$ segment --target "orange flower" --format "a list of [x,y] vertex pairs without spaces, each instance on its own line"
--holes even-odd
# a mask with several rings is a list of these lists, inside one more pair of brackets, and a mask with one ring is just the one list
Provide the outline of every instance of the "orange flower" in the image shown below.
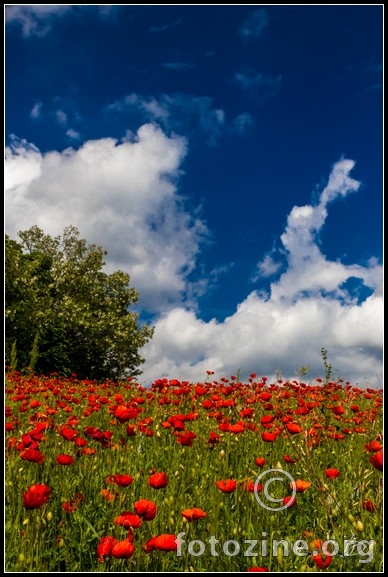
[[97,554],[98,560],[99,562],[103,562],[105,558],[111,555],[113,547],[117,542],[117,541],[114,537],[110,536],[106,536],[101,538],[99,543],[97,547]]
[[160,473],[155,473],[150,476],[148,480],[148,485],[156,489],[165,488],[168,484],[168,478],[166,473],[164,472],[158,472]]
[[143,546],[143,550],[147,553],[149,553],[154,550],[165,551],[177,551],[177,544],[178,540],[176,534],[162,534],[158,536],[153,537],[146,542]]
[[339,476],[340,475],[340,471],[334,468],[330,468],[325,471],[326,476],[330,479],[333,479]]
[[293,489],[295,485],[295,488],[297,493],[302,493],[311,486],[311,482],[299,479],[297,479],[294,484],[293,482],[290,483],[291,489]]
[[51,488],[44,484],[34,484],[28,488],[26,493],[23,494],[23,501],[25,509],[37,509],[39,508],[48,501],[51,494]]
[[145,499],[140,500],[135,502],[134,507],[136,514],[140,516],[143,520],[148,521],[152,520],[156,517],[157,513],[157,507],[155,503],[149,500]]
[[369,459],[370,463],[377,469],[380,471],[383,471],[383,450],[379,450],[371,455]]
[[75,461],[73,457],[69,455],[65,454],[61,454],[56,458],[56,462],[57,464],[66,466],[74,464]]
[[134,553],[135,548],[131,540],[128,538],[122,541],[117,541],[114,545],[111,552],[112,556],[119,559],[127,559],[131,558]]
[[102,489],[101,488],[100,493],[107,501],[112,502],[114,501],[117,495],[115,493],[111,493],[108,489]]
[[181,515],[189,521],[195,521],[204,517],[208,514],[201,509],[193,507],[195,508],[187,509],[181,512]]
[[230,493],[236,490],[237,484],[236,480],[228,479],[226,480],[222,480],[215,482],[216,486],[223,492],[226,493]]

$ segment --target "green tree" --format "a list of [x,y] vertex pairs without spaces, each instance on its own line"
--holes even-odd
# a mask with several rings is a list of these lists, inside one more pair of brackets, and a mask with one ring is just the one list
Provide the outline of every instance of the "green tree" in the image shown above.
[[138,293],[130,284],[130,275],[119,270],[109,275],[102,270],[105,265],[104,257],[107,253],[103,248],[79,238],[79,231],[71,225],[64,229],[62,236],[54,237],[47,235],[36,225],[27,230],[19,232],[20,243],[5,236],[5,350],[6,364],[17,363],[18,368],[31,368],[31,362],[36,373],[57,372],[64,375],[76,373],[79,378],[102,380],[107,378],[117,380],[141,374],[140,365],[145,361],[138,352],[153,336],[154,328],[147,325],[140,326],[138,313],[130,312],[131,305],[138,302]]

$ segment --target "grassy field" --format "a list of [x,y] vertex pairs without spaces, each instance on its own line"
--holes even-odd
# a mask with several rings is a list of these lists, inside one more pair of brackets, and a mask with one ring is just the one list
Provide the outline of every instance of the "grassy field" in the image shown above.
[[5,570],[9,572],[237,572],[258,571],[281,572],[382,572],[383,556],[382,472],[383,466],[383,390],[361,389],[344,382],[327,382],[320,378],[308,383],[296,381],[273,382],[253,374],[245,383],[233,376],[216,380],[210,370],[201,384],[159,378],[147,389],[130,379],[122,383],[81,381],[75,377],[25,375],[12,371],[6,373],[5,414]]

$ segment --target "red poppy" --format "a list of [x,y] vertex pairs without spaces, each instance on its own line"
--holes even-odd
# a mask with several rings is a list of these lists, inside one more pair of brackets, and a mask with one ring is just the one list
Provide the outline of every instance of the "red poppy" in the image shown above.
[[113,483],[119,486],[123,487],[127,487],[131,485],[133,481],[133,478],[129,475],[122,474],[119,474],[115,475],[111,475],[106,478],[106,483],[109,484]]
[[330,479],[333,479],[339,476],[340,475],[340,471],[334,468],[330,468],[325,471],[326,476]]
[[345,411],[345,409],[341,406],[335,406],[333,407],[332,408],[332,412],[335,413],[333,414],[338,416],[342,415]]
[[123,405],[119,405],[116,409],[114,413],[115,416],[120,423],[123,423],[128,421],[131,419],[135,419],[138,417],[139,413],[138,409],[132,408],[127,408],[127,407]]
[[65,502],[61,505],[65,512],[67,513],[71,513],[77,510],[78,500],[72,499]]
[[228,480],[222,480],[215,482],[216,486],[224,493],[230,493],[236,490],[237,485],[237,481],[230,479],[226,479]]
[[323,553],[312,554],[312,559],[315,564],[318,568],[319,569],[324,569],[328,567],[331,563],[332,560],[332,556],[328,555],[324,555]]
[[98,559],[99,562],[103,562],[105,558],[110,556],[112,552],[112,550],[117,541],[114,537],[110,536],[106,536],[101,538],[98,545],[96,550]]
[[193,507],[195,508],[187,509],[181,512],[181,515],[189,521],[195,521],[202,518],[207,516],[207,513],[200,509]]
[[255,462],[257,466],[261,467],[264,466],[265,462],[266,462],[264,458],[260,457],[256,457],[258,458],[255,458]]
[[370,463],[377,469],[380,471],[383,471],[383,450],[379,450],[371,455],[369,459]]
[[362,500],[361,504],[361,508],[368,511],[368,512],[372,512],[376,511],[376,506],[372,501],[368,500]]
[[155,503],[149,500],[145,499],[140,500],[135,502],[134,507],[136,514],[140,516],[143,520],[148,521],[152,520],[156,517],[157,513],[157,507]]
[[117,541],[113,546],[111,553],[113,557],[120,559],[127,559],[131,558],[134,553],[135,548],[131,540],[132,539],[128,539],[128,538],[122,541]]
[[164,472],[158,472],[160,473],[155,473],[150,476],[148,480],[148,485],[156,489],[165,488],[168,484],[168,478],[166,473]]
[[283,498],[283,505],[287,506],[287,508],[290,508],[295,506],[297,502],[296,498],[291,496],[287,496]]
[[40,464],[42,464],[45,458],[45,455],[41,453],[38,449],[26,449],[20,453],[20,455],[21,459]]
[[295,459],[292,459],[289,455],[285,455],[284,457],[284,461],[289,464],[293,464],[297,462],[299,460]]
[[60,435],[65,439],[69,441],[75,440],[73,439],[78,436],[78,432],[75,430],[65,425],[64,424],[59,431]]
[[261,435],[262,440],[266,442],[273,442],[276,440],[277,436],[275,433],[266,432],[262,432]]
[[143,546],[143,550],[147,553],[149,553],[154,550],[165,551],[177,551],[177,544],[178,540],[176,534],[162,534],[158,536],[153,537],[146,542]]
[[177,442],[184,446],[192,446],[193,440],[198,436],[194,433],[189,431],[185,431],[187,432],[181,433],[177,436]]
[[23,501],[25,509],[37,509],[39,508],[48,501],[51,494],[51,488],[44,484],[34,484],[28,488],[26,493],[23,494]]
[[[251,480],[245,480],[241,482],[241,489],[248,492],[254,492],[255,490],[255,483]],[[257,484],[256,486],[256,490],[257,492],[261,492],[263,488],[263,485],[261,484]]]
[[248,569],[247,572],[269,572],[269,569],[267,568],[259,567],[255,566]]
[[114,518],[114,524],[126,528],[139,528],[142,523],[142,519],[137,514],[127,511]]
[[303,431],[303,428],[299,425],[295,423],[287,423],[286,425],[287,431],[291,434],[297,434]]
[[218,434],[212,431],[211,431],[209,435],[208,443],[210,444],[214,444],[218,442],[220,442],[221,438],[222,437]]
[[382,449],[383,449],[383,445],[378,441],[376,440],[374,440],[365,445],[365,448],[370,452],[376,452]]
[[69,455],[65,454],[61,454],[56,458],[56,462],[57,464],[66,466],[74,464],[75,461],[73,457]]

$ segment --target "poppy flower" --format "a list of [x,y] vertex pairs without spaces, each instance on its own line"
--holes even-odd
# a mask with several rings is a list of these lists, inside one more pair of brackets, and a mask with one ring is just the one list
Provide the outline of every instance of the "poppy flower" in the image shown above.
[[193,507],[195,508],[187,509],[181,512],[181,515],[189,521],[195,521],[207,516],[207,513],[200,509]]
[[101,488],[100,493],[108,502],[113,502],[115,499],[117,495],[115,493],[111,493],[108,489],[102,489]]
[[194,432],[187,431],[179,434],[176,439],[178,443],[179,443],[183,446],[192,446],[193,441],[196,437],[197,436]]
[[113,483],[119,486],[123,487],[127,487],[131,485],[133,481],[133,478],[129,475],[122,474],[118,474],[116,475],[111,475],[106,478],[106,482],[107,484],[111,484]]
[[330,468],[325,471],[326,476],[330,479],[333,479],[339,476],[340,475],[340,471],[334,468]]
[[264,458],[260,457],[256,457],[258,458],[255,458],[255,462],[257,466],[261,467],[264,466],[265,462],[266,462]]
[[294,507],[296,505],[297,501],[295,497],[289,496],[287,496],[283,498],[283,505],[284,505],[288,508]]
[[291,434],[297,434],[303,431],[303,429],[300,425],[290,422],[292,423],[287,423],[286,426],[287,431]]
[[274,442],[276,439],[277,435],[274,433],[266,432],[262,432],[261,435],[262,440],[265,442]]
[[140,516],[143,520],[148,521],[152,520],[156,517],[157,513],[157,507],[155,503],[149,500],[145,499],[140,500],[135,502],[134,507],[135,513]]
[[335,413],[333,414],[338,416],[342,415],[345,411],[345,409],[341,406],[335,406],[333,407],[332,408],[332,412]]
[[254,566],[248,569],[247,572],[269,572],[269,569],[267,568]]
[[289,455],[285,455],[284,457],[284,461],[289,464],[293,464],[297,462],[299,460],[295,459],[292,459]]
[[311,482],[299,479],[297,479],[294,484],[292,481],[290,484],[292,490],[295,485],[295,488],[297,493],[302,493],[311,486]]
[[236,490],[237,485],[237,481],[230,479],[226,479],[228,480],[220,480],[216,482],[215,483],[218,488],[224,493],[230,493]]
[[98,559],[99,562],[103,562],[105,558],[110,556],[112,552],[113,547],[117,542],[117,541],[114,537],[110,536],[106,536],[101,538],[98,545],[96,550]]
[[131,540],[128,538],[122,541],[117,541],[113,546],[111,552],[112,556],[118,559],[127,559],[131,558],[134,553],[135,548]]
[[325,555],[322,553],[312,554],[312,559],[318,569],[323,569],[327,568],[331,564],[332,558],[333,557],[329,555]]
[[[255,490],[255,483],[251,480],[245,480],[241,482],[241,489],[248,492],[254,492]],[[256,486],[256,490],[257,492],[261,492],[263,488],[263,485],[261,484],[257,484]]]
[[56,458],[56,462],[57,464],[66,466],[74,464],[75,461],[73,457],[69,455],[65,454],[61,454]]
[[376,511],[376,506],[372,501],[368,500],[362,500],[361,504],[361,508],[368,511],[368,512],[372,512]]
[[380,471],[383,471],[383,450],[379,450],[371,455],[369,459],[370,463],[377,469]]
[[142,519],[136,514],[130,511],[126,511],[114,518],[114,524],[126,528],[139,528],[142,523]]
[[66,513],[71,513],[77,510],[78,500],[71,499],[63,503],[61,506]]
[[220,442],[221,438],[222,437],[218,434],[212,431],[211,431],[209,435],[208,443],[210,444],[214,444],[218,442]]
[[20,458],[27,461],[34,462],[38,464],[42,464],[45,458],[45,455],[41,453],[38,449],[26,449],[20,453]]
[[148,480],[148,485],[156,489],[165,488],[168,484],[168,478],[166,473],[164,472],[159,472],[151,475]]
[[161,534],[148,540],[143,546],[143,550],[147,553],[149,553],[154,550],[165,551],[177,551],[177,544],[178,540],[176,534]]
[[23,494],[23,501],[25,509],[38,509],[48,501],[51,494],[51,488],[44,484],[34,484],[27,489],[26,493]]
[[376,440],[374,440],[365,445],[365,448],[370,452],[376,452],[382,449],[383,449],[383,445],[378,441]]

